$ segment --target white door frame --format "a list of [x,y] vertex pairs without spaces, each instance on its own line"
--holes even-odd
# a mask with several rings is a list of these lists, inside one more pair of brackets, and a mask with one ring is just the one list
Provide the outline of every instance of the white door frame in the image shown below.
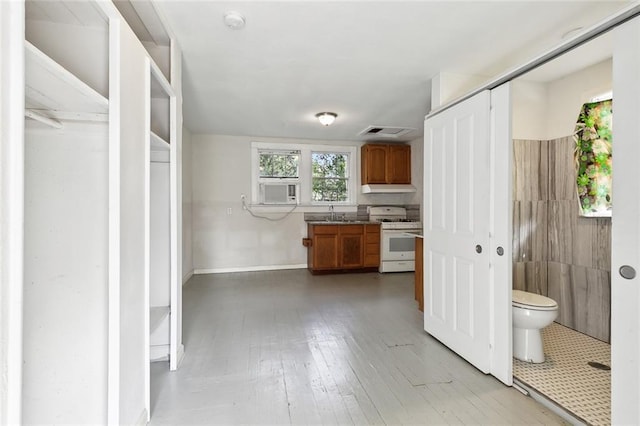
[[0,266],[1,279],[0,284],[0,367],[3,378],[0,385],[0,424],[22,424],[22,390],[23,280],[24,182],[24,115],[25,81],[24,58],[25,22],[25,5],[23,1],[4,2],[0,0],[0,43],[2,54],[0,59],[0,169],[2,174],[0,178],[0,217],[1,221],[0,240],[1,247]]
[[[491,362],[490,373],[507,385],[512,385],[512,304],[512,211],[513,207],[512,196],[512,157],[513,147],[511,125],[512,119],[511,84],[507,82],[491,91],[491,104],[490,119],[491,123],[490,148],[490,244],[488,248],[490,252],[490,328]],[[507,305],[507,309],[497,309]]]

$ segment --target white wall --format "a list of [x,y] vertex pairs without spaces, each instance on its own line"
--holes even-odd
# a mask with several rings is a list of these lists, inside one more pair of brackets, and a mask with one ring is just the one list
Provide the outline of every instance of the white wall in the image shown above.
[[108,73],[108,66],[107,55],[103,54],[108,50],[108,33],[106,25],[102,26],[92,26],[61,24],[37,20],[29,20],[26,29],[25,38],[46,54],[105,97],[109,97]]
[[423,154],[424,150],[424,137],[410,141],[411,149],[411,177],[412,183],[417,189],[415,193],[411,195],[408,204],[420,204],[420,218],[423,219],[423,188],[424,184],[423,180],[424,166],[424,158]]
[[192,232],[192,149],[191,134],[188,129],[183,127],[182,136],[182,226],[183,230],[182,237],[182,263],[183,285],[193,273],[193,252],[192,247],[193,243]]
[[576,122],[582,105],[594,97],[611,90],[612,86],[612,60],[607,60],[597,64],[553,81],[545,83],[531,82],[525,80],[526,76],[513,82],[513,139],[548,140],[563,137],[573,134]]
[[2,377],[0,381],[0,424],[21,424],[22,374],[23,359],[22,354],[23,258],[24,134],[24,101],[25,97],[24,72],[24,4],[16,2],[0,2],[0,82],[0,370]]
[[612,62],[610,59],[560,79],[554,81],[548,84],[548,100],[547,107],[548,115],[546,139],[554,139],[572,134],[581,108],[584,103],[596,96],[612,90]]
[[432,78],[431,83],[431,110],[435,109],[466,94],[488,80],[485,76],[470,75],[447,72],[441,72]]
[[107,417],[106,391],[107,387],[107,319],[108,213],[107,128],[101,125],[95,133],[86,128],[73,131],[68,124],[65,130],[47,130],[29,131],[26,136],[25,173],[24,336],[24,363],[23,420],[25,424],[73,423],[104,424]]
[[546,139],[547,129],[547,86],[545,83],[531,82],[520,80],[516,80],[511,83],[512,91],[512,100],[513,104],[512,113],[512,127],[513,139],[522,139],[535,140]]
[[[294,212],[281,221],[271,221],[251,217],[249,213],[242,210],[240,195],[245,194],[251,198],[251,142],[335,144],[361,146],[360,142],[337,142],[215,135],[192,135],[192,170],[193,266],[196,272],[214,272],[271,268],[306,267],[307,251],[302,245],[302,238],[306,237],[307,231],[303,213]],[[406,204],[417,199],[415,194],[358,194],[358,204]],[[283,217],[284,213],[259,214],[275,218]],[[360,170],[358,161],[357,179],[359,187]],[[227,214],[227,208],[232,208],[232,215]]]

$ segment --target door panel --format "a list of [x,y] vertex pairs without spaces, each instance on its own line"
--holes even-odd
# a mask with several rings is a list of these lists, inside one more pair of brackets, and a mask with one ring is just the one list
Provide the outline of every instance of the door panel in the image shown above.
[[[489,333],[490,319],[489,305],[490,283],[488,248],[489,244],[489,154],[490,124],[489,120],[490,92],[485,91],[425,121],[425,210],[426,224],[424,245],[429,267],[425,274],[425,293],[433,297],[425,309],[425,330],[484,372],[490,372],[491,360]],[[476,252],[476,246],[485,247],[484,251]]]
[[473,302],[474,294],[474,278],[473,263],[464,259],[454,258],[454,262],[456,298],[454,305],[455,309],[455,316],[454,329],[469,337],[474,336],[474,306]]
[[640,76],[640,19],[635,19],[615,29],[615,38],[613,62],[613,86],[615,109],[615,122],[613,160],[613,210],[612,214],[611,333],[611,391],[612,424],[640,424],[640,331],[640,276],[625,280],[618,270],[625,264],[640,272],[640,199],[638,185],[640,174],[638,163],[640,156],[640,128],[637,123],[640,116],[640,87],[638,83]]
[[[428,286],[428,294],[429,308],[424,312],[428,312],[432,315],[431,321],[439,321],[444,325],[446,317],[445,288],[442,286]],[[446,256],[434,250],[428,253],[429,257],[427,272],[433,282],[445,282],[446,272]]]

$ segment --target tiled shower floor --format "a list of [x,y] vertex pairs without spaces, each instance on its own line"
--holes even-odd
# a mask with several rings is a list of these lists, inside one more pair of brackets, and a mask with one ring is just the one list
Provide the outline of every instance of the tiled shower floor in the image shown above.
[[545,363],[533,364],[514,359],[513,368],[514,377],[564,408],[578,418],[589,424],[596,425],[607,425],[611,423],[610,393],[611,372],[592,367],[587,362],[592,361],[610,366],[610,345],[561,325],[554,323],[543,330],[544,347],[546,358]]

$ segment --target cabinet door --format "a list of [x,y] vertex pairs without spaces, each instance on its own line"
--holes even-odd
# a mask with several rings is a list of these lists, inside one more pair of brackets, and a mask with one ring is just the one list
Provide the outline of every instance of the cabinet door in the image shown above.
[[386,168],[387,146],[385,145],[372,144],[362,145],[361,154],[361,184],[382,184],[386,183]]
[[313,239],[312,245],[313,249],[313,269],[334,269],[338,267],[338,237],[337,232],[333,234],[316,234]]
[[340,265],[343,268],[362,268],[364,261],[364,227],[361,225],[344,225],[340,227],[339,239],[340,249],[339,253]]
[[387,171],[386,181],[390,184],[411,184],[411,147],[408,145],[389,145],[388,147],[386,163]]

